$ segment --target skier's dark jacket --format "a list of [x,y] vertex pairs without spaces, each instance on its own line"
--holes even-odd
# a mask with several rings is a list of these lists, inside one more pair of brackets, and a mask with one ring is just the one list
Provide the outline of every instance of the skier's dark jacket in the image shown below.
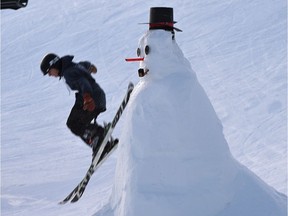
[[69,55],[61,58],[62,63],[62,67],[60,71],[60,77],[64,77],[67,84],[72,90],[79,91],[76,94],[76,105],[83,106],[83,93],[89,93],[93,98],[96,106],[96,110],[100,113],[106,111],[106,99],[105,94],[101,87],[97,84],[95,80],[91,75],[91,74],[88,70],[89,66],[90,68],[91,63],[86,61],[82,62],[76,63],[72,61],[74,57]]

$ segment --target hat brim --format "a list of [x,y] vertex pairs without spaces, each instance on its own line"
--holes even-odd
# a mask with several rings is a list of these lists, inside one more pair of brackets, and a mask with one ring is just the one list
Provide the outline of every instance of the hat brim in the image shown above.
[[[179,32],[182,32],[182,30],[173,26],[162,24],[160,24],[164,27],[169,27],[174,29]],[[150,24],[148,25],[154,24],[158,24],[156,23],[137,23],[140,24]],[[175,21],[173,21],[173,24],[178,23]]]

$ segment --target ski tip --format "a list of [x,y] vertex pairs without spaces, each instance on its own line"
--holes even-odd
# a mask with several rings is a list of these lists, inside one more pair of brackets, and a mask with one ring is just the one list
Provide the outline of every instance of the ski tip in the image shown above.
[[57,203],[59,204],[57,205],[63,205],[67,202],[63,201],[61,201]]
[[131,88],[135,87],[133,86],[135,85],[131,82],[130,81],[128,87]]

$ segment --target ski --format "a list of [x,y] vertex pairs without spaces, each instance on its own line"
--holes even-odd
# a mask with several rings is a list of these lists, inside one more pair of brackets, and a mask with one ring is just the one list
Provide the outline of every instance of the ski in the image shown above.
[[111,153],[117,148],[118,144],[118,141],[113,147],[107,154],[102,156],[105,147],[111,136],[113,131],[121,116],[130,98],[130,96],[134,88],[134,87],[133,83],[129,83],[127,91],[125,96],[112,121],[108,126],[103,140],[97,153],[93,158],[90,166],[86,174],[83,179],[76,187],[63,201],[59,202],[59,204],[64,204],[70,201],[71,199],[71,203],[77,202],[81,197],[82,196],[91,177],[96,170]]

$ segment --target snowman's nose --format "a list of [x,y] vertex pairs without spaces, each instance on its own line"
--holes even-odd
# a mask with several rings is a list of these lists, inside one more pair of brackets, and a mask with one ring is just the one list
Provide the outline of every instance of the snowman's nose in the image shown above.
[[144,57],[140,58],[128,58],[124,59],[128,62],[139,61],[144,61]]

